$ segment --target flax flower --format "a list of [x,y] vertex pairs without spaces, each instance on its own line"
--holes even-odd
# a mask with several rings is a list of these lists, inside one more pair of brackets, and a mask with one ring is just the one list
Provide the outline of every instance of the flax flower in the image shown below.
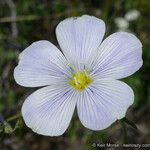
[[68,18],[59,23],[56,29],[56,36],[62,52],[58,48],[48,41],[41,41],[35,42],[25,49],[19,56],[19,63],[14,72],[15,79],[18,84],[25,87],[41,87],[27,98],[23,104],[22,111],[23,118],[27,126],[35,132],[39,134],[50,136],[55,136],[62,135],[66,130],[69,125],[75,109],[76,108],[81,123],[87,128],[93,130],[101,130],[107,128],[118,119],[120,119],[124,117],[129,106],[133,104],[134,98],[134,94],[131,88],[125,83],[118,80],[129,76],[138,70],[142,65],[142,44],[133,34],[125,32],[118,32],[111,35],[102,41],[105,31],[105,23],[101,20],[93,16],[83,15],[84,16]]

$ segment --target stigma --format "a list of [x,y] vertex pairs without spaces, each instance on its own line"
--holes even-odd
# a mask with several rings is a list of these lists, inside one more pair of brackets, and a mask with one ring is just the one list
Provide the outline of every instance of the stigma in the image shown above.
[[74,88],[78,91],[81,92],[82,91],[94,81],[88,76],[86,72],[79,72],[75,74],[74,74],[69,82],[69,85]]

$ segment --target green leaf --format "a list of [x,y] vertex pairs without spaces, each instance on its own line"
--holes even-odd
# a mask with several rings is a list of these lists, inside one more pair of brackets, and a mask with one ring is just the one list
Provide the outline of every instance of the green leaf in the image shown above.
[[4,133],[9,134],[11,134],[14,130],[11,126],[10,124],[5,121],[4,122]]
[[14,131],[22,126],[22,119],[18,119],[15,125],[14,130]]

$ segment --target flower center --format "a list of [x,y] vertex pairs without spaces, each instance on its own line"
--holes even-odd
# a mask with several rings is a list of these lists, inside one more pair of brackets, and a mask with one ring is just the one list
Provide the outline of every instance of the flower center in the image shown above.
[[94,81],[85,73],[87,72],[80,72],[75,74],[74,74],[72,78],[69,82],[69,85],[76,89],[78,91],[82,91],[89,85]]

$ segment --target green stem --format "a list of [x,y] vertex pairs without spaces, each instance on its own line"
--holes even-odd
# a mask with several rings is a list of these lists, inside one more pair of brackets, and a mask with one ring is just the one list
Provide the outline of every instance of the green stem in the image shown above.
[[15,115],[11,117],[10,116],[7,120],[6,118],[6,121],[9,122],[21,117],[21,113],[19,113]]
[[120,120],[120,121],[122,128],[122,144],[127,143],[127,132],[125,124],[123,120]]

